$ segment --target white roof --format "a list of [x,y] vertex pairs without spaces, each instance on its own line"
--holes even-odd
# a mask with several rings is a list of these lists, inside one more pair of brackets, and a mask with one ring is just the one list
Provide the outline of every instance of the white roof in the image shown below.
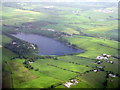
[[110,74],[109,75],[109,76],[114,77],[116,77],[116,75]]

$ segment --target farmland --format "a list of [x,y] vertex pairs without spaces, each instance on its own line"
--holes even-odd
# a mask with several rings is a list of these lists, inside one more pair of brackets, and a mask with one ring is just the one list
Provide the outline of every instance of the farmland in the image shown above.
[[[72,85],[70,88],[116,88],[120,87],[118,82],[120,78],[120,74],[118,70],[119,63],[119,58],[120,58],[118,54],[119,50],[120,50],[118,46],[119,42],[118,31],[118,8],[116,3],[111,3],[107,2],[103,4],[102,2],[96,3],[90,3],[90,4],[82,2],[83,3],[49,3],[51,2],[46,3],[40,2],[42,3],[33,3],[27,2],[29,3],[2,3],[2,10],[0,16],[2,16],[2,30],[3,34],[1,35],[2,39],[2,44],[0,50],[2,47],[3,69],[3,88],[68,88],[64,86],[64,82],[69,82],[72,78],[78,81],[77,85]],[[45,36],[58,41],[68,46],[71,46],[76,49],[81,49],[85,52],[80,53],[65,55],[38,55],[36,54],[38,47],[32,43],[22,40],[11,35],[18,33],[28,33],[40,35]],[[100,55],[105,54],[112,55],[107,60],[101,59],[100,61],[95,58]],[[30,45],[34,45],[37,49],[31,48],[29,49]]]

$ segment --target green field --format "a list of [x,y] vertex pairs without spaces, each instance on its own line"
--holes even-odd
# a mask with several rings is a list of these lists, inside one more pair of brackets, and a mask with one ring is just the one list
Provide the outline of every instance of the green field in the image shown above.
[[115,57],[118,53],[117,54],[116,49],[118,49],[118,42],[115,41],[105,40],[97,38],[90,37],[80,36],[76,37],[76,36],[72,38],[70,37],[71,38],[66,38],[71,44],[75,44],[76,45],[80,48],[84,48],[82,49],[86,50],[86,52],[76,56],[79,56],[93,58],[95,59],[97,55],[98,56],[102,54],[102,53],[106,53],[111,55],[115,55]]
[[[120,50],[118,46],[119,42],[118,31],[118,8],[116,3],[108,3],[110,2],[102,3],[89,3],[91,4],[85,3],[51,3],[49,2],[33,3],[27,2],[29,3],[12,3],[2,3],[2,10],[0,10],[0,16],[2,16],[2,30],[3,34],[0,37],[2,37],[2,43],[0,40],[0,49],[2,49],[3,77],[3,88],[67,88],[63,84],[71,79],[75,79],[79,82],[75,85],[73,85],[69,88],[105,88],[103,89],[112,88],[118,88],[119,84],[120,74],[118,69],[119,63],[119,58],[120,58],[118,54],[119,50]],[[28,51],[27,54],[23,45],[24,43],[28,48],[30,43],[16,38],[10,35],[12,33],[21,33],[19,32],[26,33],[30,33],[39,35],[43,35],[56,40],[60,41],[65,44],[69,46],[73,46],[73,48],[82,49],[84,50],[84,52],[75,54],[58,56],[56,55],[36,55],[34,51],[32,52]],[[111,55],[108,61],[114,61],[113,65],[105,60],[99,60],[103,63],[96,64],[96,57],[104,53]],[[12,42],[16,40],[21,46],[19,50],[12,46]],[[117,76],[114,77],[110,77],[109,74],[111,73]],[[98,69],[98,72],[94,72],[93,69]],[[17,53],[20,50],[22,54]],[[99,67],[104,67],[101,69],[97,68]],[[29,63],[31,61],[34,63]]]

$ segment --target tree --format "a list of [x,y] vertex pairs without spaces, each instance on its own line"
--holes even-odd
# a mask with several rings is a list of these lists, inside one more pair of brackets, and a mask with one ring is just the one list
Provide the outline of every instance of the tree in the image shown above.
[[52,85],[51,86],[50,88],[54,88],[56,86]]
[[39,71],[38,67],[36,70],[35,68],[35,71]]
[[34,67],[31,67],[31,69],[34,69]]

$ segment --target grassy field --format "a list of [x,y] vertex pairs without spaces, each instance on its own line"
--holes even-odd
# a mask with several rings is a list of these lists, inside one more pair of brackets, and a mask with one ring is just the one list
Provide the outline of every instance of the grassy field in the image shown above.
[[[68,79],[73,77],[77,74],[76,73],[70,72],[59,68],[53,67],[49,65],[47,65],[48,61],[46,60],[37,60],[36,62],[31,65],[35,68],[38,68],[40,71],[41,72],[49,76],[59,79],[65,81],[63,80],[68,80]],[[63,74],[60,73],[64,73],[64,77]]]
[[42,13],[38,12],[31,11],[18,9],[13,8],[3,7],[2,18],[3,16],[3,24],[12,25],[17,25],[15,26],[19,25],[18,26],[23,23],[28,22],[33,22],[34,21],[44,19],[42,18],[46,17],[46,15]]
[[[6,88],[50,88],[54,86],[56,88],[67,88],[62,84],[73,78],[77,79],[78,83],[70,88],[118,88],[119,76],[113,77],[108,77],[106,72],[111,72],[115,74],[120,75],[118,71],[118,65],[119,67],[118,58],[118,49],[119,51],[118,43],[119,45],[118,36],[118,18],[117,20],[118,14],[118,9],[116,4],[106,3],[89,3],[91,4],[83,3],[31,3],[3,3],[2,10],[0,16],[2,16],[2,21],[3,25],[2,27],[3,33],[0,37],[2,37],[2,42],[0,42],[1,47],[2,51],[3,65],[3,87]],[[47,58],[45,55],[41,60],[39,56],[32,54],[34,56],[28,56],[20,57],[17,53],[11,52],[13,51],[6,48],[5,49],[5,45],[10,43],[15,39],[8,36],[11,33],[15,33],[19,32],[24,32],[31,33],[48,36],[58,40],[66,40],[71,45],[75,45],[79,48],[83,49],[85,52],[71,55],[55,56],[51,56],[58,59],[51,58]],[[104,60],[100,60],[103,62],[100,64],[95,64],[96,57],[104,53],[112,55],[111,56],[108,61],[112,61],[115,63],[111,64]],[[30,69],[26,68],[24,62],[34,59],[34,62],[30,64],[34,69]],[[102,71],[94,72],[93,69],[96,69],[96,66],[100,66],[104,67]]]
[[107,88],[114,88],[119,87],[120,83],[119,85],[119,78],[118,77],[114,78],[110,78],[112,77],[108,78]]
[[[91,73],[84,74],[81,78],[85,80],[90,83],[90,85],[94,87],[95,88],[99,87],[103,88],[105,86],[103,84],[106,78],[105,79],[106,75],[104,72],[100,72],[94,73],[96,72],[89,72]],[[96,82],[97,82],[97,83],[96,84]]]
[[2,44],[4,45],[8,43],[11,43],[12,41],[12,39],[4,35],[2,35]]
[[74,36],[76,37],[71,38],[73,37],[65,38],[66,39],[72,44],[74,44],[85,50],[86,50],[86,52],[76,56],[79,56],[93,58],[95,59],[97,55],[98,56],[102,54],[105,53],[112,55],[117,56],[118,53],[116,49],[118,49],[118,42],[117,41],[113,41],[107,40],[96,38],[91,37],[79,36],[78,37]]

